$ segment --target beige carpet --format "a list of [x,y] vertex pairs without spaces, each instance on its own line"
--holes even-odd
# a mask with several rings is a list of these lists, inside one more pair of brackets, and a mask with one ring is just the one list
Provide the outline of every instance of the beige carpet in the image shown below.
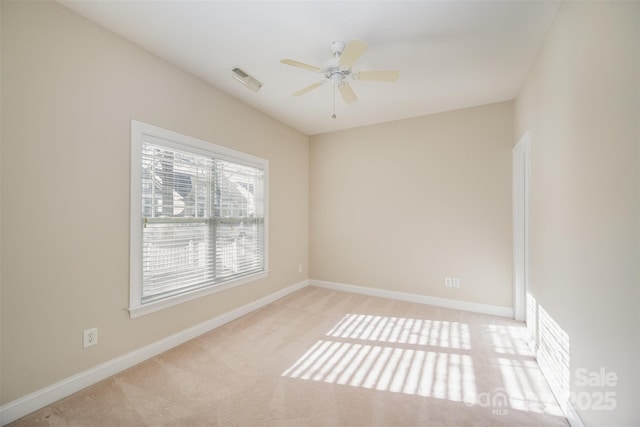
[[193,340],[17,421],[12,426],[394,426],[568,426],[523,339],[524,326],[508,319],[309,287]]

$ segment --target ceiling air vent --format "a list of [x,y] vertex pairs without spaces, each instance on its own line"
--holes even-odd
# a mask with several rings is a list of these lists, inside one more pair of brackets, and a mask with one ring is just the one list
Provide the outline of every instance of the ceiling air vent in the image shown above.
[[239,68],[233,68],[232,71],[232,76],[248,88],[252,90],[257,92],[262,87],[262,83],[256,79]]

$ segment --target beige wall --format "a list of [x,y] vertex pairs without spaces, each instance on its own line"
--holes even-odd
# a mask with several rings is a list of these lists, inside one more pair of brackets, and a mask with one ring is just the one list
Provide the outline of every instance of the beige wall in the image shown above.
[[[307,278],[308,222],[308,137],[250,108],[53,2],[2,2],[2,255],[2,404],[175,333]],[[270,260],[272,271],[269,278],[131,320],[127,313],[129,282],[129,230],[130,122],[132,118],[265,158],[270,160]],[[82,329],[98,326],[100,343],[94,347],[82,350]],[[304,264],[306,273],[298,273],[298,264]]]
[[[311,137],[310,192],[310,276],[314,279],[510,307],[512,303],[511,178],[511,149],[513,142],[513,103],[506,102]],[[463,285],[458,289],[444,287],[444,276],[460,277]]]
[[[567,2],[561,6],[516,101],[516,138],[530,129],[532,139],[530,292],[537,302],[568,335],[570,351],[569,386],[574,393],[610,390],[616,393],[617,409],[613,411],[577,409],[586,425],[639,425],[640,384],[637,380],[639,309],[638,289],[640,285],[638,270],[639,250],[639,148],[640,2]],[[601,367],[618,374],[618,386],[611,388],[581,388],[576,385],[576,368],[598,371]]]

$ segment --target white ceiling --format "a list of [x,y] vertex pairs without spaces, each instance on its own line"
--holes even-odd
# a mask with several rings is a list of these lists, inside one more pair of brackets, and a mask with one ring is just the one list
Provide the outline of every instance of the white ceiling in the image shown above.
[[[294,1],[78,1],[61,0],[62,4],[124,37],[227,93],[304,133],[309,135],[514,99],[558,6],[557,1]],[[361,81],[349,81],[359,100],[347,106],[337,94],[336,105],[337,119],[332,119],[333,95],[331,85],[325,85],[299,98],[291,94],[319,80],[321,76],[310,71],[281,64],[279,59],[288,58],[318,66],[331,57],[330,44],[334,39],[347,42],[354,38],[368,43],[368,49],[353,68],[357,70],[396,69],[400,71],[399,81],[392,83]],[[233,79],[230,70],[239,67],[264,83],[260,91],[254,93]]]

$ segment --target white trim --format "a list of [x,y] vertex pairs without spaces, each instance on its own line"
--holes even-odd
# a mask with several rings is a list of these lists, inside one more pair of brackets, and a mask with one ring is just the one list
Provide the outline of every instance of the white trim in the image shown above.
[[530,165],[531,135],[527,130],[513,149],[513,157],[512,196],[513,204],[512,208],[513,222],[513,303],[515,320],[526,321],[526,295],[528,282],[529,258],[529,237],[528,233],[529,223]]
[[530,340],[528,340],[529,347],[540,370],[562,412],[566,418],[571,427],[585,427],[576,410],[570,400],[560,396],[559,388],[552,386],[551,374],[546,364],[540,364],[539,355],[539,347]]
[[164,299],[135,307],[129,308],[130,318],[136,318],[166,308],[202,297],[208,295],[261,279],[268,277],[268,271],[261,272],[244,277],[195,291],[177,295],[169,299]]
[[566,401],[566,408],[565,415],[571,427],[585,427],[584,423],[582,421],[577,413],[577,412],[570,401]]
[[[141,154],[140,145],[144,131],[144,124],[133,120],[131,122],[131,149],[130,153],[131,157],[130,178],[130,230],[129,228],[130,244],[129,262],[130,268],[129,295],[129,308],[140,305],[140,296],[142,293],[142,266],[138,259],[141,258],[142,250],[142,236],[139,211],[141,205],[141,201],[142,188],[140,184],[142,180],[141,163]],[[139,295],[135,299],[133,295]],[[136,304],[131,303],[136,300]]]
[[[131,120],[131,173],[130,196],[130,273],[129,312],[132,319],[175,305],[230,288],[267,277],[269,272],[269,160],[175,132],[135,120]],[[142,303],[142,226],[140,213],[141,189],[141,147],[144,139],[148,139],[160,145],[189,152],[196,153],[212,158],[224,160],[261,169],[264,174],[263,258],[263,269],[259,272],[238,279],[210,285],[194,291],[179,294],[149,303]]]
[[407,293],[376,288],[363,287],[355,285],[346,284],[310,279],[310,285],[324,288],[353,293],[386,298],[416,303],[429,305],[472,312],[512,318],[513,316],[513,309],[508,307],[497,306],[443,298]]
[[132,139],[140,139],[145,135],[156,138],[159,143],[176,149],[192,151],[204,155],[209,155],[213,151],[216,153],[216,157],[221,159],[256,167],[262,168],[266,159],[219,145],[166,129],[143,122],[131,119],[131,135]]
[[289,286],[257,300],[151,344],[64,379],[37,391],[8,403],[0,407],[0,424],[7,424],[96,383],[179,345],[269,304],[309,285],[309,281],[305,280]]

